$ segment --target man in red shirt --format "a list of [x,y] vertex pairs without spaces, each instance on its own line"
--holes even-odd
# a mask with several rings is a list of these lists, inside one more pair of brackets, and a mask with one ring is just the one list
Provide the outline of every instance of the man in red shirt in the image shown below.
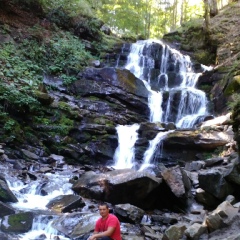
[[107,204],[103,203],[99,205],[99,213],[100,211],[101,218],[98,219],[95,226],[94,232],[92,236],[90,236],[88,240],[97,240],[95,239],[102,240],[122,240],[120,230],[120,223],[118,219],[115,215],[109,213],[109,208]]

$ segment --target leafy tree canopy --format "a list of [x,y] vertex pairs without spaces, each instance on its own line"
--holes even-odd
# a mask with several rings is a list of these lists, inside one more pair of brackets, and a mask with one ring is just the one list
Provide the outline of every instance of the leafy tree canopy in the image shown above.
[[199,17],[203,18],[204,2],[201,0],[189,1],[191,0],[102,0],[102,4],[100,4],[97,12],[98,16],[112,28],[117,34],[124,35],[137,35],[141,37],[147,38],[151,37],[161,37],[165,33],[175,29],[183,23],[191,19],[192,18]]

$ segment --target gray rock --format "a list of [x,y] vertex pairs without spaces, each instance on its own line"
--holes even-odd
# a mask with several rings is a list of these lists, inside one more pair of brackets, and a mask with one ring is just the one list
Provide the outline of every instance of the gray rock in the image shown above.
[[5,202],[18,202],[18,200],[11,190],[9,188],[5,180],[0,179],[0,201]]
[[145,212],[141,209],[137,207],[130,204],[117,204],[119,205],[115,205],[115,212],[119,219],[124,219],[124,222],[136,223],[140,223],[143,217]]
[[162,240],[178,240],[182,238],[187,227],[183,224],[176,224],[178,225],[173,225],[168,228],[165,232],[163,237]]
[[84,236],[87,238],[90,234],[90,232],[94,230],[94,227],[97,219],[100,217],[98,213],[69,213],[71,214],[63,215],[61,216],[54,221],[52,226],[59,231],[72,239],[77,239]]
[[150,233],[146,232],[148,233],[145,233],[146,238],[147,237],[150,237],[152,239],[162,239],[163,238],[163,234],[157,233],[154,234]]
[[221,168],[216,168],[206,171],[201,171],[199,174],[199,187],[203,189],[207,192],[211,194],[217,198],[221,200],[225,199],[227,196],[233,192],[233,187],[226,181],[224,177],[226,170],[227,169]]
[[5,203],[1,202],[0,203],[0,218],[1,218],[8,215],[15,214],[15,209],[13,208],[9,205]]
[[93,172],[88,172],[82,175],[77,182],[73,184],[72,189],[77,193],[84,197],[97,199],[115,204],[128,203],[136,206],[141,208],[142,206],[146,207],[150,204],[154,204],[150,200],[150,198],[148,202],[147,199],[153,190],[160,186],[162,181],[160,178],[156,178],[155,176],[143,171],[141,172],[130,169],[124,169],[120,170],[116,170],[104,173],[105,174],[97,174]]
[[207,227],[204,225],[197,223],[195,223],[189,227],[185,230],[185,235],[190,239],[194,240],[198,240],[201,235],[205,233],[207,233]]
[[166,225],[167,225],[171,224],[170,225],[178,223],[178,219],[176,215],[174,214],[165,213],[157,215],[153,214],[151,216],[151,221],[159,223]]
[[54,211],[59,212],[69,212],[74,209],[79,208],[81,208],[85,206],[85,204],[81,197],[76,195],[60,195],[51,200],[46,206],[48,208]]
[[232,204],[232,205],[236,203],[236,198],[232,195],[228,195],[225,200]]
[[232,182],[238,185],[240,185],[240,165],[236,159],[233,165],[226,174],[226,179],[227,181]]
[[170,188],[174,195],[178,197],[187,197],[187,195],[190,189],[191,185],[191,184],[185,172],[178,166],[171,168],[165,170],[161,173],[164,180]]
[[226,226],[231,224],[232,221],[237,214],[238,212],[238,208],[234,208],[228,201],[225,201],[219,205],[206,219],[205,222],[208,227],[210,231],[214,231],[220,228],[226,227]]
[[25,149],[21,149],[21,150],[24,155],[25,156],[30,159],[34,160],[38,160],[39,158],[39,156],[34,153],[29,151]]
[[214,207],[218,205],[219,204],[219,200],[215,197],[209,193],[204,190],[200,188],[199,187],[196,191],[196,200],[200,203],[204,204],[206,206],[210,207]]
[[213,158],[205,160],[204,164],[204,168],[211,167],[215,165],[220,165],[222,162],[223,164],[224,158],[220,157],[216,157],[218,158]]

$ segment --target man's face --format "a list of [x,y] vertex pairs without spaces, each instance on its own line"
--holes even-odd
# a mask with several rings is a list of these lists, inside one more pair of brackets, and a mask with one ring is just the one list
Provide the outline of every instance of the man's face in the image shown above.
[[104,218],[105,217],[109,214],[109,210],[104,204],[103,206],[99,206],[99,211],[100,215]]

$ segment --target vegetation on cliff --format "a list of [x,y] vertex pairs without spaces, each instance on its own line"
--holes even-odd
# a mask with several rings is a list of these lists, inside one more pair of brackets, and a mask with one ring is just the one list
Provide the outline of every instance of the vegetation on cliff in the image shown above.
[[68,142],[74,143],[74,139],[67,139],[63,142],[56,139],[66,137],[71,129],[74,127],[74,122],[82,119],[81,114],[70,106],[63,100],[50,106],[54,99],[48,94],[50,89],[43,85],[43,81],[45,77],[56,77],[61,80],[63,87],[67,87],[72,82],[77,80],[79,71],[90,64],[94,60],[100,59],[104,51],[111,51],[115,44],[122,41],[113,36],[107,35],[100,31],[103,22],[93,17],[88,4],[82,5],[78,10],[85,14],[81,15],[76,19],[77,14],[71,15],[66,6],[50,6],[54,1],[13,1],[0,1],[0,96],[0,142],[4,143],[11,148],[19,148],[25,144],[29,144],[43,148],[47,153],[49,151],[60,152]]

